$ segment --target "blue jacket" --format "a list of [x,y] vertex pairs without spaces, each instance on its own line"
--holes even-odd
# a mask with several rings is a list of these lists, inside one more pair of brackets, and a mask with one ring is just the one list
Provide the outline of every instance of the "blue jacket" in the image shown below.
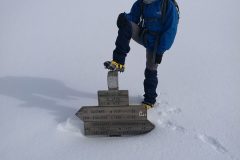
[[[156,32],[160,32],[161,34],[158,47],[157,48],[157,54],[162,54],[171,47],[174,41],[176,35],[179,17],[178,12],[172,0],[169,0],[169,3],[168,8],[166,13],[166,17],[164,23],[161,23],[161,21],[153,21],[149,20],[149,21],[146,19],[152,18],[157,19],[161,19],[161,8],[162,0],[155,0],[157,1],[150,3],[152,4],[145,4],[144,6],[143,17],[146,18],[144,25],[144,27],[148,30]],[[133,5],[130,12],[127,15],[128,20],[133,22],[137,24],[140,22],[141,10],[141,6],[142,0],[137,0]],[[147,35],[147,44],[145,44],[145,47],[153,51],[156,37],[152,35],[148,34]]]

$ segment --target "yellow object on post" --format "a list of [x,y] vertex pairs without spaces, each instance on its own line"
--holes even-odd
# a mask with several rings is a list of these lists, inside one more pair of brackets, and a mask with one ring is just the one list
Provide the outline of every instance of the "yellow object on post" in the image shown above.
[[114,65],[116,69],[116,70],[123,71],[124,71],[125,67],[125,65],[120,64],[113,60],[111,61],[111,65]]

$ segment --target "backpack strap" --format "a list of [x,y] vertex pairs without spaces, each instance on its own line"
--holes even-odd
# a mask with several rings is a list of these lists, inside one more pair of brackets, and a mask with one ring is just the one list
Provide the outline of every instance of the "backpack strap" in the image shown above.
[[[178,16],[180,15],[180,11],[179,6],[176,0],[171,0],[176,8],[178,13]],[[167,10],[167,9],[166,8],[166,10]],[[165,12],[166,14],[166,11]],[[179,18],[180,17],[178,17],[178,18]]]
[[[166,15],[169,3],[169,0],[163,0],[161,7],[162,15],[161,20],[162,18],[162,22],[164,22]],[[175,6],[177,10],[178,14],[178,18],[179,18],[180,12],[180,10],[177,2],[175,1],[177,0],[171,0]]]
[[177,4],[176,0],[173,0],[173,2],[177,10],[179,15],[180,15],[180,11],[178,3]]
[[143,18],[144,8],[145,4],[144,4],[143,0],[141,0],[140,9],[140,21],[138,25],[141,27],[143,27],[144,23],[144,16]]
[[161,14],[162,12],[161,18],[161,22],[164,23],[166,17],[166,13],[168,8],[169,3],[168,5],[169,1],[170,0],[162,0],[162,5],[160,6]]

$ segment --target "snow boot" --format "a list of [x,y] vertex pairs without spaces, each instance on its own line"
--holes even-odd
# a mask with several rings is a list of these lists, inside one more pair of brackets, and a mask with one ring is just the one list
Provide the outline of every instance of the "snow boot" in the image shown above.
[[125,66],[119,63],[116,63],[118,62],[111,60],[113,61],[108,61],[104,62],[104,64],[105,68],[111,70],[111,71],[115,71],[124,72]]
[[149,109],[153,108],[154,106],[155,105],[144,101],[143,100],[142,104],[144,107],[144,108],[148,110]]

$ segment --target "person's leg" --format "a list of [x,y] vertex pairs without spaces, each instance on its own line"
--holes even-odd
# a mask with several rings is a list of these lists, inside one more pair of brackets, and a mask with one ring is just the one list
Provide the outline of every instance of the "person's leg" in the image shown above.
[[122,15],[120,14],[118,18],[118,26],[119,30],[118,31],[118,35],[115,43],[116,47],[113,52],[113,60],[120,64],[124,65],[127,54],[130,50],[130,46],[129,45],[131,38],[132,38],[138,43],[142,45],[142,41],[140,37],[139,36],[140,29],[137,24],[134,23],[128,20],[126,16],[123,13]]
[[153,104],[151,105],[155,104],[157,95],[156,91],[158,83],[157,71],[158,65],[159,64],[155,64],[153,57],[153,53],[151,51],[147,50],[146,57],[146,66],[145,71],[144,90],[145,94],[144,95],[144,103]]
[[130,50],[130,45],[129,47],[130,40],[132,36],[132,27],[131,23],[124,14],[120,14],[117,21],[118,27],[119,28],[117,37],[115,42],[115,46],[116,46],[113,52],[113,61],[114,61],[120,64],[124,65],[125,63],[125,59],[127,55],[127,54]]
[[140,30],[139,26],[133,22],[131,22],[132,28],[132,39],[136,42],[141,45],[143,45],[143,41],[140,36],[139,34]]

